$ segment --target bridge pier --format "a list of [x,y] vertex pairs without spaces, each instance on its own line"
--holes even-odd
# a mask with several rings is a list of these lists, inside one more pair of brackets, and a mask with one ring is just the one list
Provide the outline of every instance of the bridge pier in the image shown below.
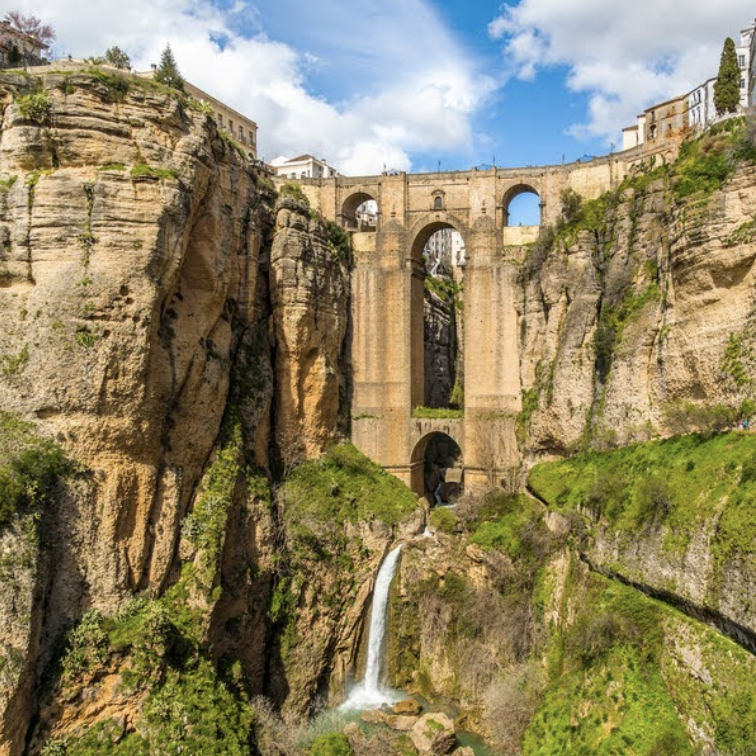
[[[572,189],[588,200],[618,186],[640,154],[617,154],[590,162],[536,168],[348,178],[302,181],[302,187],[314,209],[348,227],[361,202],[375,200],[380,215],[375,231],[351,231],[354,256],[351,297],[353,386],[352,439],[358,448],[421,494],[424,464],[417,451],[426,433],[445,432],[463,450],[465,486],[480,488],[500,483],[519,462],[515,428],[521,405],[521,389],[516,274],[525,246],[537,238],[539,227],[508,227],[509,202],[524,190],[540,196],[542,224],[551,224],[560,216],[563,190]],[[413,409],[424,402],[423,247],[430,235],[440,228],[454,228],[462,235],[467,253],[464,280],[464,354],[465,408],[463,419],[447,422],[447,430],[433,428],[412,417]]]

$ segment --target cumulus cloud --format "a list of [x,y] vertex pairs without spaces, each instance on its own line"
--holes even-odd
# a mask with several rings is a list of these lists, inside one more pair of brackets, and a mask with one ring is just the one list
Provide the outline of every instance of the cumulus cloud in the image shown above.
[[573,135],[604,138],[607,143],[616,139],[621,128],[634,122],[635,114],[653,103],[688,91],[716,73],[723,40],[730,35],[739,43],[739,31],[752,23],[756,9],[749,0],[660,0],[635,3],[619,0],[522,0],[502,6],[500,15],[489,25],[490,36],[503,40],[508,75],[531,81],[544,67],[563,66],[568,68],[567,83],[570,90],[589,94],[588,120],[571,128]]
[[[325,157],[347,174],[375,173],[386,167],[410,169],[412,150],[447,150],[465,147],[470,138],[472,118],[494,88],[493,81],[480,73],[475,62],[459,45],[426,0],[352,0],[348,14],[340,0],[287,4],[300,11],[290,21],[301,31],[302,44],[287,44],[267,37],[265,3],[237,0],[223,8],[204,0],[99,0],[82,10],[81,0],[21,0],[18,7],[52,23],[58,32],[57,53],[84,57],[100,53],[115,43],[128,52],[137,68],[145,69],[158,60],[165,43],[169,41],[184,77],[258,121],[260,154],[267,158],[308,152]],[[342,95],[338,101],[314,95],[307,77],[314,71],[339,82]],[[329,39],[328,58],[307,48],[308,40]]]

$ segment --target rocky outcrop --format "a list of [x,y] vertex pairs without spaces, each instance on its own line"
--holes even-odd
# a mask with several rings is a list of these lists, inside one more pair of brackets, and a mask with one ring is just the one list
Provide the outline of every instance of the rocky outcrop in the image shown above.
[[275,236],[270,255],[270,286],[276,355],[275,368],[276,387],[275,396],[276,439],[284,464],[289,466],[300,459],[318,457],[337,430],[346,395],[348,366],[343,361],[348,318],[349,282],[346,261],[340,258],[322,222],[310,217],[305,206],[293,199],[283,197],[276,218]]
[[[28,555],[12,595],[0,596],[0,656],[15,660],[0,671],[9,684],[0,700],[0,754],[18,754],[34,707],[35,679],[63,632],[91,607],[108,616],[137,592],[158,593],[176,579],[182,521],[192,508],[200,478],[215,456],[222,418],[233,408],[243,425],[244,464],[259,468],[266,490],[272,438],[276,460],[300,438],[302,455],[317,455],[338,427],[340,399],[347,395],[343,357],[348,308],[348,272],[344,263],[331,255],[326,227],[300,207],[284,205],[275,216],[272,188],[218,130],[202,106],[149,82],[116,76],[52,74],[43,78],[0,77],[0,306],[6,326],[0,334],[0,407],[35,421],[41,433],[58,440],[83,471],[42,515],[43,550]],[[218,653],[240,656],[257,692],[265,686],[270,624],[267,619],[279,527],[268,494],[247,496],[239,488],[229,512],[229,529],[215,582],[223,584],[223,601],[207,593],[208,631]],[[23,533],[15,526],[3,532],[3,553],[27,554]]]
[[530,415],[526,448],[535,453],[563,453],[586,444],[602,447],[675,432],[665,411],[674,401],[737,405],[744,395],[721,367],[730,339],[735,338],[744,355],[752,350],[756,245],[751,229],[756,208],[756,167],[741,166],[732,179],[710,197],[676,200],[668,179],[632,186],[600,209],[600,223],[559,236],[545,255],[539,241],[521,268],[521,298],[517,305],[521,321],[521,381],[538,408]]

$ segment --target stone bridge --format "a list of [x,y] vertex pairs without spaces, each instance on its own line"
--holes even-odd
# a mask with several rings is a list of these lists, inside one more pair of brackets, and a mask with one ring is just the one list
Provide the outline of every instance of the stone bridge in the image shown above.
[[[649,155],[631,151],[586,162],[544,167],[479,171],[298,180],[314,209],[351,231],[355,259],[351,297],[353,320],[351,355],[354,383],[352,437],[356,446],[419,493],[423,494],[423,454],[430,435],[439,432],[452,437],[462,451],[465,485],[473,486],[500,481],[519,460],[515,431],[516,417],[522,406],[516,301],[516,273],[524,251],[522,245],[537,239],[538,227],[509,227],[509,204],[522,192],[536,193],[540,199],[541,224],[552,224],[561,213],[561,193],[570,187],[587,200],[619,185],[633,163]],[[423,248],[433,232],[447,227],[458,230],[467,248],[464,275],[464,418],[446,420],[413,419],[413,409],[424,403],[424,281]],[[379,208],[375,227],[360,228],[354,213],[365,200],[374,200]]]

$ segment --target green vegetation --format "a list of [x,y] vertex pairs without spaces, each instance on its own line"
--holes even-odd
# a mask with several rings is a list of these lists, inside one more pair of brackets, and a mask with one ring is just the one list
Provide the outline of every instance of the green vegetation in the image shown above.
[[723,242],[723,246],[727,248],[753,242],[756,238],[756,220],[751,220],[743,223],[728,237]]
[[161,54],[161,58],[155,74],[155,81],[178,91],[184,92],[184,81],[179,71],[175,58],[169,45],[166,46]]
[[717,79],[714,85],[714,103],[718,115],[737,112],[740,101],[740,84],[741,74],[738,62],[735,43],[729,36],[724,42]]
[[40,125],[49,123],[52,109],[52,103],[47,92],[42,91],[24,95],[18,96],[14,102],[18,108],[19,112],[24,119],[34,121]]
[[751,351],[743,341],[743,339],[731,333],[729,339],[725,352],[721,367],[722,371],[731,377],[736,386],[740,389],[742,389],[753,385],[753,378],[745,366],[744,361],[751,361],[753,357]]
[[117,46],[111,46],[106,52],[104,56],[104,61],[120,69],[130,69],[131,63],[129,56]]
[[459,519],[452,510],[445,508],[434,508],[430,514],[429,521],[431,528],[449,534],[456,532]]
[[321,460],[304,462],[295,468],[281,489],[287,526],[297,532],[308,526],[315,530],[337,528],[341,530],[346,522],[368,521],[376,519],[394,526],[405,518],[415,509],[417,502],[415,495],[398,480],[366,457],[350,444],[333,445]]
[[668,691],[660,669],[664,638],[661,610],[655,603],[630,589],[591,575],[578,589],[580,595],[575,620],[570,626],[559,628],[551,637],[549,680],[544,698],[522,741],[525,756],[548,756],[560,754],[582,753],[600,756],[635,754],[655,754],[667,756],[689,756],[692,751],[684,728],[677,715],[674,702]]
[[326,223],[328,234],[328,247],[329,251],[338,261],[344,265],[350,266],[352,258],[351,244],[349,235],[338,223],[328,220]]
[[126,170],[125,164],[121,163],[111,163],[100,166],[97,170],[101,172],[112,171],[122,171]]
[[675,198],[679,201],[696,194],[706,196],[721,188],[735,169],[735,164],[732,159],[731,150],[734,141],[731,134],[713,132],[698,139],[686,142],[681,146],[678,158],[672,167],[672,187]]
[[[496,549],[505,553],[512,559],[517,559],[524,563],[532,563],[543,556],[538,548],[540,540],[547,540],[543,519],[534,502],[526,495],[498,493],[489,495],[485,500],[474,522],[470,524],[470,541],[486,550]],[[539,538],[534,538],[534,529],[540,531]]]
[[427,275],[424,280],[424,286],[425,292],[434,294],[451,307],[456,310],[463,310],[462,290],[461,286],[455,280],[439,276],[433,276]]
[[82,683],[82,674],[116,659],[129,662],[122,668],[122,685],[125,691],[145,691],[147,696],[143,706],[139,732],[123,733],[123,727],[117,730],[109,720],[87,730],[82,736],[49,743],[45,748],[44,754],[62,753],[66,756],[104,756],[111,753],[120,756],[139,756],[151,753],[180,754],[184,753],[246,755],[250,751],[254,713],[229,683],[221,679],[212,665],[201,653],[199,638],[187,629],[193,626],[185,621],[188,610],[184,602],[165,597],[158,600],[136,599],[115,616],[104,618],[97,612],[88,612],[68,635],[66,651],[61,663],[64,684],[69,687]]
[[531,488],[552,507],[560,511],[586,509],[604,518],[613,529],[634,535],[647,527],[665,526],[665,547],[682,551],[705,522],[719,516],[719,522],[712,544],[712,550],[720,562],[738,554],[744,556],[756,553],[756,522],[749,503],[756,500],[756,438],[749,434],[729,433],[707,438],[697,434],[638,445],[606,453],[587,453],[562,462],[538,464],[533,468],[529,481]]
[[0,411],[0,529],[6,526],[12,517],[22,509],[32,509],[44,504],[50,495],[57,481],[74,471],[73,466],[66,458],[62,449],[51,441],[39,437],[31,423],[23,422],[10,413]]
[[95,331],[91,330],[88,326],[79,326],[76,330],[74,337],[76,344],[81,347],[88,349],[94,347],[99,339],[99,334]]
[[95,67],[87,70],[87,74],[100,81],[106,88],[107,94],[106,101],[114,103],[123,101],[128,93],[134,81],[133,77],[124,75],[116,72],[103,70]]
[[629,285],[623,299],[618,307],[613,306],[611,302],[604,301],[602,305],[595,337],[595,348],[596,370],[599,381],[605,383],[610,371],[616,347],[621,342],[625,326],[637,316],[648,302],[659,300],[659,286],[653,281],[641,293],[637,293]]
[[194,506],[183,522],[182,535],[195,549],[199,555],[193,564],[195,580],[207,591],[212,587],[223,543],[228,513],[242,469],[242,457],[243,443],[241,422],[236,413],[230,412],[224,421],[223,442],[212,463],[203,476]]
[[178,179],[179,173],[173,169],[163,168],[154,168],[145,163],[138,163],[132,167],[130,174],[133,179],[144,178],[150,178],[163,180],[170,179]]
[[18,177],[17,175],[11,175],[5,179],[0,179],[0,193],[7,193],[17,181]]
[[444,408],[434,408],[423,406],[417,406],[412,412],[412,417],[418,419],[459,419],[464,417],[464,409],[458,409],[450,407]]
[[28,344],[25,344],[18,354],[13,356],[5,355],[0,355],[0,364],[2,364],[2,373],[7,377],[19,374],[24,370],[29,360]]
[[332,733],[332,734],[321,736],[314,741],[310,750],[310,756],[354,756],[354,752],[351,747],[346,737],[341,733]]
[[279,190],[279,195],[282,197],[289,197],[302,203],[309,207],[309,201],[304,192],[300,184],[289,182],[282,184]]

